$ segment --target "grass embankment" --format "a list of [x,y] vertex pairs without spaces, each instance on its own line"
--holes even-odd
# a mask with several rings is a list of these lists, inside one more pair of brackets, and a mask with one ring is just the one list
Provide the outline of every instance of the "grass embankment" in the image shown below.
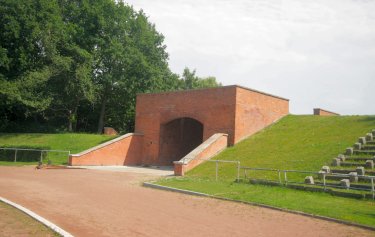
[[[102,143],[111,139],[115,138],[115,136],[102,135],[90,134],[72,133],[56,134],[40,134],[36,133],[26,134],[22,134],[0,133],[0,147],[16,147],[41,148],[51,150],[61,150],[70,151],[72,154],[77,153]],[[53,164],[66,164],[68,157],[67,153],[58,153],[50,152],[46,155],[43,155],[45,161],[49,159],[51,160]],[[0,165],[19,165],[34,164],[37,162],[18,162],[0,161]],[[29,151],[28,154],[35,156],[40,156],[40,152],[35,152]],[[14,152],[8,152],[6,155],[11,158],[13,157]],[[2,154],[3,156],[6,154]]]
[[[237,160],[241,162],[241,166],[295,170],[318,171],[324,165],[330,165],[332,158],[345,151],[345,148],[353,145],[357,141],[358,137],[363,136],[375,127],[375,116],[339,116],[335,117],[301,116],[289,115],[275,124],[230,148],[213,158],[221,160]],[[160,180],[158,184],[196,191],[233,199],[265,204],[344,220],[372,226],[375,226],[375,205],[374,201],[336,197],[326,193],[311,192],[295,190],[285,188],[260,185],[253,185],[241,183],[234,183],[236,176],[236,169],[234,164],[219,164],[219,181],[215,182],[215,162],[206,162],[187,173],[185,178],[179,179]],[[248,176],[269,178],[277,180],[277,173],[267,172],[249,171]],[[290,175],[289,178],[298,178],[301,182],[306,174],[301,175]]]
[[13,237],[21,236],[38,237],[42,236],[47,237],[52,237],[52,236],[56,237],[60,235],[50,229],[34,219],[22,212],[0,201],[0,236],[15,236]]

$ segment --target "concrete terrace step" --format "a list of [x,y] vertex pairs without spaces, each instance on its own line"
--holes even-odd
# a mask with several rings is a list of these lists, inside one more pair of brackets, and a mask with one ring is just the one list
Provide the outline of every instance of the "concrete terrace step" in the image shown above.
[[353,152],[354,154],[363,155],[361,154],[375,155],[375,150],[354,150]]
[[[323,185],[312,185],[302,184],[292,183],[288,183],[285,187],[301,190],[307,191],[322,192],[327,192],[333,194],[331,195],[340,196],[354,198],[372,198],[372,194],[370,193],[355,193],[359,191],[349,190],[351,191],[345,190],[340,186],[334,187],[328,187],[324,189]],[[260,184],[276,186],[281,186],[285,185],[274,181],[266,180],[251,179],[247,182],[254,184]],[[246,180],[242,180],[245,181],[246,183]]]
[[344,160],[349,161],[361,161],[365,162],[367,160],[373,160],[375,163],[375,157],[352,157],[349,156],[344,158],[346,159]]
[[[372,190],[371,185],[372,184],[362,184],[352,183],[351,181],[350,186],[351,188],[364,189],[362,190],[370,191]],[[326,186],[338,188],[341,189],[339,188],[343,188],[345,187],[341,187],[340,183],[336,182],[326,182]],[[318,182],[320,181],[314,183],[317,183],[315,184],[323,185],[323,182]]]
[[[351,172],[356,172],[356,170],[354,169],[331,169],[332,174],[333,173],[348,174]],[[371,170],[365,169],[365,175],[374,176],[375,176],[375,171]]]
[[372,145],[366,145],[368,144],[364,145],[362,149],[360,150],[375,150],[375,145],[370,144]]
[[367,141],[366,144],[375,145],[375,140],[373,141]]
[[[325,180],[334,180],[338,181],[343,179],[347,177],[342,177],[333,175],[327,174],[325,178],[327,179]],[[361,177],[360,175],[358,178],[359,183],[360,182],[362,182],[369,183],[370,181],[369,179]],[[319,179],[317,180],[321,180],[323,179]]]
[[360,162],[362,163],[356,162],[342,162],[341,161],[340,166],[354,166],[358,167],[356,166],[361,166],[365,167],[366,166],[365,162]]

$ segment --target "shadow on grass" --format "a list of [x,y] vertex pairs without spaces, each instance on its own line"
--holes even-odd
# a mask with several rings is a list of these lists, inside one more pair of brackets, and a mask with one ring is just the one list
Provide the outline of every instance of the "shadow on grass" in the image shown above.
[[369,125],[374,125],[374,130],[375,128],[375,116],[364,116],[358,120],[361,122],[365,122],[371,124]]

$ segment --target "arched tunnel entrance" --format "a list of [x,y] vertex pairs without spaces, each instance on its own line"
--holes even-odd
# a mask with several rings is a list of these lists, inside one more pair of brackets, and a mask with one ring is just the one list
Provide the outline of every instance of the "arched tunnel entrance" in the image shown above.
[[203,124],[195,119],[185,117],[181,118],[175,119],[165,124],[161,125],[160,132],[160,138],[159,161],[159,165],[172,165],[174,161],[179,160],[203,142]]

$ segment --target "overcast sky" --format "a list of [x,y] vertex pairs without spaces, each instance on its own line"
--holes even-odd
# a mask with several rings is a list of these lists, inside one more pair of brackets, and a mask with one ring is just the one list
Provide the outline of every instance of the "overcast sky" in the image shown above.
[[313,108],[319,107],[343,114],[375,114],[375,0],[207,0],[203,1],[185,0],[126,0],[138,10],[142,9],[160,32],[165,36],[165,42],[170,57],[169,64],[172,71],[181,74],[185,66],[197,70],[198,77],[214,76],[224,85],[237,84],[281,96],[290,99],[290,112],[296,114],[311,114]]

